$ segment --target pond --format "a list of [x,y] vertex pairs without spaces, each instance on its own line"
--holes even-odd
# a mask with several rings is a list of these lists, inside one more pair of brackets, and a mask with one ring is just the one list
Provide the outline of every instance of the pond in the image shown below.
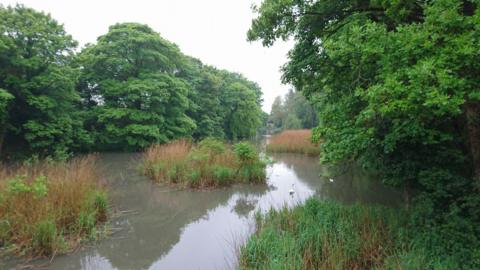
[[400,194],[373,180],[359,170],[351,169],[331,180],[321,176],[324,168],[318,164],[318,158],[295,154],[276,154],[272,156],[274,163],[267,168],[267,185],[237,185],[226,188],[200,191],[194,190],[183,190],[155,184],[137,171],[140,156],[136,154],[100,154],[99,165],[109,183],[109,194],[114,207],[120,214],[111,220],[111,226],[114,233],[109,237],[98,242],[91,246],[85,246],[69,256],[57,256],[48,269],[108,269],[234,269],[239,248],[254,231],[254,216],[256,212],[299,204],[311,196],[334,200],[346,203],[375,203],[395,206],[401,203]]

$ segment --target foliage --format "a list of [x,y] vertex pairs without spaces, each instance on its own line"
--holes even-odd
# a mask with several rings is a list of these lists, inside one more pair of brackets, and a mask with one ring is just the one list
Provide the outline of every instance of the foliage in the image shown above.
[[189,65],[181,76],[191,83],[192,88],[190,92],[190,99],[192,103],[187,113],[197,124],[197,128],[192,135],[196,139],[202,139],[208,137],[213,137],[221,139],[227,139],[232,141],[252,138],[256,133],[257,129],[260,125],[263,112],[261,111],[262,93],[259,86],[239,74],[213,68],[213,67],[202,64],[199,60],[190,58]]
[[271,112],[268,120],[270,124],[269,127],[274,134],[284,129],[310,129],[316,126],[318,122],[315,106],[312,106],[301,93],[290,90],[283,100],[280,96],[276,97],[272,105]]
[[[320,122],[313,135],[316,140],[323,139],[321,161],[330,162],[356,161],[367,168],[378,172],[387,184],[403,188],[408,196],[414,190],[417,195],[414,208],[417,212],[415,220],[420,227],[450,232],[442,240],[433,242],[446,248],[454,246],[459,249],[478,250],[479,229],[475,229],[480,223],[478,190],[480,186],[480,138],[479,61],[479,41],[480,13],[477,1],[459,0],[416,1],[310,1],[266,0],[256,10],[259,16],[254,20],[248,35],[250,40],[261,39],[265,45],[271,45],[276,39],[292,37],[297,41],[289,54],[289,61],[283,68],[285,82],[291,83],[309,99],[318,104]],[[458,237],[466,227],[471,238]]]
[[125,151],[141,150],[155,143],[163,143],[183,137],[192,137],[198,140],[208,137],[237,140],[253,137],[260,123],[262,94],[258,85],[239,74],[204,65],[198,60],[184,55],[176,45],[164,39],[149,26],[137,23],[119,23],[114,25],[93,44],[87,44],[79,53],[75,53],[77,44],[65,31],[62,25],[48,15],[17,4],[13,7],[0,7],[0,117],[0,149],[1,159],[24,159],[34,155],[41,158],[48,157],[63,159],[76,152],[116,150]]
[[83,129],[81,118],[77,112],[79,97],[74,89],[78,72],[70,64],[77,43],[65,32],[62,25],[58,23],[48,15],[23,6],[18,5],[14,7],[6,7],[0,6],[0,33],[0,108],[0,150],[10,154],[23,153],[37,153],[43,156],[52,155],[56,152],[77,148],[89,142],[89,137]]
[[147,149],[144,155],[143,164],[142,168],[144,173],[155,181],[177,184],[194,188],[200,188],[224,186],[237,182],[256,183],[264,182],[266,177],[265,170],[266,163],[260,160],[258,153],[253,146],[247,143],[240,143],[233,145],[233,151],[230,146],[214,138],[207,138],[195,145],[185,140],[175,141],[162,145],[154,145]]
[[414,226],[409,226],[409,215],[402,210],[371,206],[352,205],[346,206],[311,198],[304,205],[291,209],[285,208],[278,211],[272,210],[264,216],[257,216],[257,231],[242,248],[240,258],[240,269],[247,269],[426,269],[475,269],[480,265],[480,260],[472,258],[475,251],[471,250],[453,255],[448,255],[444,252],[440,253],[427,242],[420,241],[423,237],[424,231],[420,231]]
[[111,26],[108,33],[98,38],[97,44],[91,45],[84,49],[79,57],[79,61],[83,67],[81,81],[79,88],[83,98],[85,106],[92,111],[89,130],[98,134],[97,139],[104,149],[141,149],[153,143],[163,142],[190,134],[196,125],[185,113],[188,103],[188,86],[186,82],[174,74],[176,70],[181,69],[184,64],[184,58],[176,46],[162,38],[148,26],[134,23],[124,23]]
[[97,239],[97,227],[107,219],[108,201],[105,190],[98,181],[98,177],[95,173],[95,158],[90,156],[72,160],[67,163],[46,162],[42,161],[26,165],[15,165],[8,168],[0,167],[0,242],[9,247],[6,251],[26,255],[49,255],[66,252],[78,245],[81,239]]

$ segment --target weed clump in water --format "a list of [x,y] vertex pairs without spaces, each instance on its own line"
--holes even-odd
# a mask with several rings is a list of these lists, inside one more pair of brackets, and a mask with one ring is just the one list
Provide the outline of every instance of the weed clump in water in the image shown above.
[[266,163],[260,159],[256,149],[251,144],[243,142],[236,144],[232,147],[218,140],[211,138],[207,138],[195,145],[185,140],[181,140],[162,145],[155,145],[149,148],[144,154],[143,171],[147,176],[158,182],[172,183],[195,188],[199,188],[225,186],[237,182],[255,183],[264,182],[266,177],[265,172]]
[[285,130],[278,134],[274,135],[268,140],[267,149],[268,152],[272,152],[279,153],[283,152],[292,153],[300,153],[313,156],[319,155],[320,151],[319,145],[312,143],[311,138],[311,130]]
[[84,239],[97,239],[97,227],[107,219],[108,205],[107,195],[95,172],[95,157],[89,156],[61,163],[43,162],[38,161],[32,164],[22,165],[3,166],[0,170],[0,241],[3,245],[0,254],[12,253],[20,255],[47,256],[53,254],[67,252],[75,247]]

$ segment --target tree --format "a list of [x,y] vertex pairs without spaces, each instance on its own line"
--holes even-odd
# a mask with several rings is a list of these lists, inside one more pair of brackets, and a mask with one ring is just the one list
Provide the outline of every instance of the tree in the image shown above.
[[[265,45],[270,45],[278,38],[294,37],[296,43],[289,55],[289,61],[283,68],[284,80],[292,84],[310,100],[315,100],[318,105],[320,124],[313,135],[323,140],[321,158],[325,162],[355,161],[380,173],[386,183],[409,190],[416,189],[418,205],[426,206],[421,221],[427,223],[448,224],[442,230],[449,226],[454,227],[477,237],[480,232],[464,224],[478,224],[480,220],[478,191],[480,187],[480,96],[479,92],[480,56],[480,14],[477,1],[444,0],[434,1],[312,1],[266,0],[254,10],[258,13],[248,34],[249,40],[262,40]],[[470,220],[450,224],[456,220]]]
[[191,84],[191,90],[189,93],[190,105],[187,112],[188,116],[192,118],[196,123],[197,127],[194,131],[192,135],[195,139],[200,139],[209,137],[213,137],[221,139],[225,138],[224,124],[225,112],[222,106],[222,93],[224,90],[224,82],[218,71],[212,67],[204,65],[199,60],[191,58],[190,61],[190,67],[184,77]]
[[260,120],[261,112],[260,105],[256,91],[253,90],[246,85],[239,82],[235,82],[229,85],[228,85],[225,94],[225,110],[227,114],[225,118],[225,130],[228,138],[235,141],[235,140],[248,139],[253,137],[261,123],[261,118]]
[[283,129],[310,129],[316,126],[318,121],[316,111],[310,102],[299,92],[294,91],[291,89],[285,96],[284,101],[279,95],[273,102],[270,116],[270,120],[273,124],[276,132]]
[[277,96],[272,104],[270,115],[270,120],[272,121],[274,129],[281,129],[284,125],[284,120],[286,116],[285,111],[283,106],[283,102],[281,96]]
[[98,38],[97,44],[88,46],[84,49],[79,57],[79,61],[83,67],[81,81],[78,88],[82,96],[86,109],[91,111],[88,129],[96,134],[97,143],[101,149],[121,149],[134,150],[143,148],[153,143],[162,143],[172,139],[189,136],[195,127],[195,122],[185,114],[189,104],[188,96],[189,84],[176,75],[183,67],[185,59],[176,46],[162,38],[148,26],[135,23],[123,23],[111,26],[108,33]]
[[62,26],[48,15],[23,6],[18,5],[14,7],[6,7],[0,6],[0,63],[0,89],[0,103],[1,111],[0,145],[4,146],[3,152],[18,155],[36,153],[44,156],[69,151],[83,143],[88,141],[88,137],[82,127],[82,122],[75,110],[79,100],[74,87],[77,76],[76,70],[70,67],[73,51],[77,44],[70,36],[66,34]]

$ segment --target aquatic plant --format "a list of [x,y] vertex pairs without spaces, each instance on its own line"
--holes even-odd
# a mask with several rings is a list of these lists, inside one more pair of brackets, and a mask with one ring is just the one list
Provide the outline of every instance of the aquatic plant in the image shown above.
[[278,134],[274,135],[268,140],[267,149],[268,152],[281,152],[300,153],[314,156],[319,155],[320,151],[319,145],[312,143],[311,138],[311,130],[285,130]]
[[104,186],[98,181],[99,177],[95,172],[95,156],[89,156],[60,163],[42,161],[21,165],[1,166],[0,171],[0,243],[3,243],[3,249],[0,253],[13,253],[21,255],[37,255],[44,256],[66,252],[74,248],[84,239],[95,239],[97,235],[97,227],[107,220],[108,201]]
[[260,159],[255,147],[248,143],[242,142],[236,144],[232,147],[216,139],[211,138],[207,138],[195,145],[185,140],[181,140],[161,145],[154,145],[147,149],[144,155],[142,170],[149,177],[158,182],[162,182],[178,184],[190,187],[199,188],[222,186],[228,185],[237,182],[260,182],[265,181],[265,171],[266,163]]
[[347,206],[332,202],[327,202],[312,198],[308,200],[305,205],[290,209],[286,208],[277,211],[273,210],[265,215],[256,215],[257,231],[241,250],[240,261],[240,269],[475,269],[480,261],[464,256],[468,253],[475,256],[472,251],[457,255],[444,252],[435,254],[435,249],[431,247],[431,242],[424,241],[426,232],[420,231],[409,223],[410,218],[408,213],[401,209],[395,209],[375,206],[353,205]]

